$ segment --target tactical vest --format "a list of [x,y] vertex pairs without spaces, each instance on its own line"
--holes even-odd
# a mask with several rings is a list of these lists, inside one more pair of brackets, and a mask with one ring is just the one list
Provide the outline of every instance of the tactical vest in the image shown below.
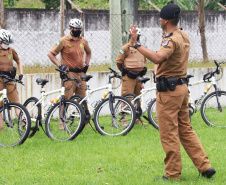
[[145,57],[136,49],[132,47],[130,47],[130,51],[127,57],[125,58],[124,63],[125,67],[128,69],[140,68],[144,68],[145,64]]
[[13,68],[13,59],[12,48],[10,48],[6,50],[2,49],[0,49],[0,71],[6,71],[8,72],[12,70]]

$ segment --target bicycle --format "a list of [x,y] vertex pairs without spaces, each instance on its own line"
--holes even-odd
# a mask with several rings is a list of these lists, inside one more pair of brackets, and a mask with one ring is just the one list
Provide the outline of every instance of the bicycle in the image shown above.
[[[226,121],[225,123],[226,115],[226,91],[221,91],[217,84],[217,82],[222,78],[216,79],[215,75],[220,75],[220,74],[224,75],[222,70],[221,65],[226,63],[225,61],[217,63],[214,59],[215,66],[216,64],[216,68],[214,71],[210,71],[210,72],[203,75],[203,80],[194,82],[193,83],[189,83],[189,79],[194,76],[192,75],[188,75],[187,78],[188,87],[190,92],[189,97],[189,115],[190,119],[191,117],[194,113],[196,113],[200,106],[201,117],[208,126],[213,126],[226,127]],[[192,101],[190,87],[196,85],[200,84],[202,83],[208,83],[208,84],[203,94],[196,100],[194,102]],[[155,109],[156,103],[156,98],[151,104],[151,121],[158,125],[158,121],[156,117],[156,107]],[[209,91],[212,87],[214,87],[214,91],[210,93],[208,93]]]
[[[150,78],[138,77],[137,79],[140,83],[141,81],[141,94],[139,95],[138,96],[132,93],[124,95],[125,98],[130,100],[133,105],[135,106],[136,112],[136,119],[138,119],[143,123],[142,119],[141,121],[141,116],[147,120],[154,128],[158,129],[158,125],[155,124],[155,122],[151,122],[150,112],[151,108],[150,110],[151,103],[155,98],[148,99],[148,102],[145,103],[144,98],[146,95],[146,94],[151,92],[152,91],[156,90],[156,87],[146,88],[145,90],[144,85],[145,83],[150,80]],[[147,111],[148,115],[148,117],[144,115]]]
[[[62,88],[54,90],[49,92],[45,92],[44,86],[49,82],[47,79],[39,79],[41,78],[36,79],[37,84],[41,86],[41,96],[40,100],[35,97],[31,97],[26,100],[23,105],[27,108],[31,116],[32,123],[31,130],[29,137],[32,137],[39,130],[39,126],[41,126],[43,130],[48,137],[52,139],[59,140],[59,141],[72,140],[80,134],[84,127],[84,114],[83,110],[80,105],[76,102],[72,100],[65,100],[65,90],[64,83],[68,81],[76,81],[78,84],[78,86],[81,85],[76,77],[72,79],[66,74],[68,73],[58,69],[55,69],[67,78],[62,79]],[[46,105],[46,100],[49,95],[56,94],[54,93],[59,93],[58,97],[55,100],[47,110],[43,109]],[[42,126],[42,123],[45,118],[45,132]],[[59,124],[63,124],[63,128],[62,130],[58,128]]]
[[[119,135],[125,135],[133,128],[135,121],[135,110],[132,104],[126,99],[120,96],[115,96],[112,91],[113,90],[111,79],[116,78],[121,79],[121,75],[118,75],[117,72],[110,68],[110,73],[113,73],[113,75],[109,75],[108,85],[97,88],[90,90],[88,82],[93,76],[91,75],[81,75],[81,79],[85,81],[87,85],[86,94],[84,98],[81,96],[76,94],[71,97],[72,100],[76,100],[83,107],[85,115],[85,123],[89,123],[91,119],[94,123],[96,130],[102,135],[116,136]],[[89,110],[91,105],[89,100],[93,93],[106,89],[106,93],[104,93],[103,98],[97,101],[92,105],[94,109],[91,113]],[[126,122],[126,126],[121,124],[123,118]]]
[[0,136],[0,146],[14,146],[19,145],[24,143],[24,142],[27,138],[30,131],[31,123],[31,119],[29,114],[25,107],[18,103],[14,102],[9,102],[7,98],[7,93],[6,84],[9,82],[15,82],[20,83],[23,85],[22,81],[18,79],[14,79],[9,76],[4,74],[0,74],[0,76],[3,80],[3,89],[0,93],[1,94],[2,94],[0,99],[2,104],[0,108],[0,122],[4,123],[2,129],[1,127]]

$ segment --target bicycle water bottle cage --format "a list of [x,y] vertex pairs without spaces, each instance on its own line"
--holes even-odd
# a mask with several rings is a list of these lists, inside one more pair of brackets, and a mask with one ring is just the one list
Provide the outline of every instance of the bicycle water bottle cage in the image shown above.
[[209,83],[209,80],[212,76],[212,72],[208,72],[210,73],[205,74],[203,77],[204,82],[208,81]]
[[138,77],[137,80],[142,83],[145,83],[150,80],[150,78],[146,78]]
[[42,85],[43,86],[50,81],[46,79],[43,79],[37,78],[36,81],[38,85]]
[[81,81],[86,81],[86,82],[90,80],[93,76],[91,75],[82,75],[79,77],[83,80]]

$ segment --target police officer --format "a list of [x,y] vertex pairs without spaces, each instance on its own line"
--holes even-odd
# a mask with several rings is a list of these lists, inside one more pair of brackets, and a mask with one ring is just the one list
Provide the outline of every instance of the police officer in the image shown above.
[[[14,60],[17,64],[19,70],[20,76],[19,74],[19,78],[21,81],[23,77],[23,73],[22,64],[16,52],[13,48],[8,45],[12,43],[13,43],[12,34],[8,31],[4,29],[1,29],[0,32],[0,74],[4,74],[15,78],[16,72],[16,68],[13,67],[13,62]],[[8,98],[10,102],[15,102],[20,103],[19,100],[18,91],[16,90],[16,86],[13,82],[9,82],[6,84],[7,94],[7,98]],[[0,90],[3,90],[3,80],[4,79],[0,78]],[[2,119],[0,119],[0,131],[4,129],[2,123]],[[18,109],[16,109],[16,114],[19,115]],[[1,114],[0,116],[1,118]]]
[[[62,70],[67,71],[70,78],[74,78],[75,77],[79,80],[83,87],[79,88],[76,87],[77,83],[73,81],[69,81],[65,83],[65,96],[68,100],[73,94],[73,93],[78,94],[84,97],[85,97],[86,85],[85,81],[80,80],[80,76],[85,74],[88,68],[90,59],[91,57],[91,51],[90,47],[88,43],[84,38],[80,36],[82,31],[83,25],[82,21],[78,19],[71,19],[69,23],[70,33],[67,35],[59,39],[56,43],[48,53],[48,56],[53,63]],[[61,51],[62,60],[62,64],[57,60],[56,55],[60,53]],[[63,124],[59,124],[59,129],[63,129]],[[85,59],[84,56],[84,51],[85,53]]]
[[146,57],[156,64],[158,64],[156,73],[157,81],[157,92],[156,99],[157,97],[156,109],[158,117],[161,143],[166,154],[165,161],[165,174],[161,179],[165,180],[170,179],[176,180],[180,179],[182,167],[181,161],[180,142],[198,170],[205,178],[211,178],[216,173],[215,169],[211,167],[209,160],[202,146],[198,137],[190,125],[188,101],[189,92],[186,84],[187,66],[188,56],[189,58],[190,43],[188,35],[185,31],[179,29],[177,25],[179,21],[180,11],[180,7],[174,4],[170,4],[163,7],[160,13],[160,21],[161,27],[165,33],[160,47],[157,52],[152,51],[142,46],[140,43],[136,42],[137,33],[136,32],[136,27],[131,25],[131,36],[130,45],[135,47]]
[[[141,91],[141,82],[138,81],[137,78],[146,74],[147,69],[145,66],[146,62],[146,58],[135,48],[128,45],[130,44],[128,43],[121,47],[117,56],[116,61],[118,69],[122,72],[122,82],[121,95],[123,96],[127,94],[132,93],[136,95],[140,95],[141,94],[140,89]],[[137,29],[138,38],[137,36],[137,41],[139,41],[141,35],[141,31],[139,28],[135,28]],[[127,124],[125,119],[122,119],[121,122],[122,125],[126,126]],[[136,122],[140,124],[147,125],[147,123],[144,123],[137,119]]]

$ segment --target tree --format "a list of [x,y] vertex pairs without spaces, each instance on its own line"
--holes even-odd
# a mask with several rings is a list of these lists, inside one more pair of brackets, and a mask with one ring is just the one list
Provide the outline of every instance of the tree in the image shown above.
[[52,9],[50,8],[54,9],[58,8],[60,5],[60,0],[53,0],[55,1],[51,0],[41,0],[44,4],[45,2],[45,8],[48,9]]
[[16,1],[20,1],[18,0],[4,0],[5,7],[11,7],[15,6],[16,2]]

